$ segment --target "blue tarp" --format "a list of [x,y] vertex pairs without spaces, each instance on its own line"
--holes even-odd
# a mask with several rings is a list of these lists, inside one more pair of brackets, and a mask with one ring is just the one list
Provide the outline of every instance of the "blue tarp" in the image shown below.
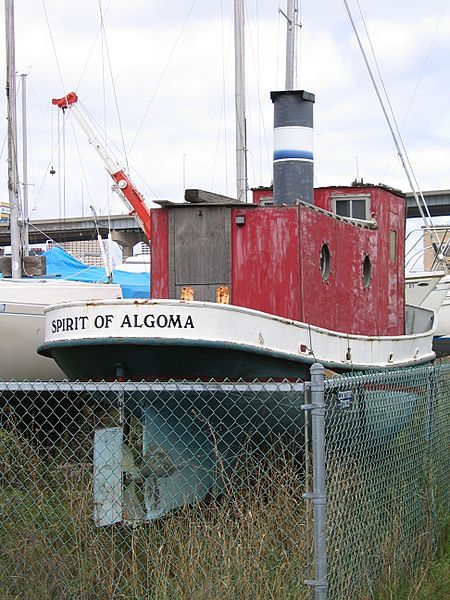
[[[55,247],[45,253],[46,261],[46,270],[48,275],[74,281],[89,282],[106,282],[107,278],[105,268],[89,266],[81,262],[60,248]],[[115,269],[113,272],[113,282],[121,286],[124,298],[149,298],[150,294],[150,275],[147,273],[132,273]]]

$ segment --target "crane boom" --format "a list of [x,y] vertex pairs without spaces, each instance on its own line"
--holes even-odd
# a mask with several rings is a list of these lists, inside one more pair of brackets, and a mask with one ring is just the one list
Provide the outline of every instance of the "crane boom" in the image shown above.
[[146,204],[143,196],[137,189],[123,169],[110,155],[86,119],[77,106],[78,97],[75,92],[72,92],[59,99],[53,99],[52,104],[64,110],[69,109],[87,136],[89,142],[95,149],[103,161],[109,174],[115,182],[114,188],[119,194],[129,210],[131,215],[135,217],[148,240],[151,235],[151,215],[149,207]]

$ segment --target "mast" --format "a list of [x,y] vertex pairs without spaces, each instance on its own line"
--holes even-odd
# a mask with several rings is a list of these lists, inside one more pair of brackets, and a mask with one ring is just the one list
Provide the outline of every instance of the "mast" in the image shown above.
[[22,274],[21,261],[21,246],[19,216],[19,198],[18,191],[17,158],[16,94],[15,73],[15,55],[14,32],[14,9],[13,0],[5,0],[5,17],[7,73],[6,84],[7,108],[8,134],[8,185],[10,209],[11,260],[11,269],[13,278],[20,278]]
[[27,108],[26,91],[26,74],[21,74],[22,88],[22,135],[23,139],[22,144],[22,156],[23,198],[23,221],[22,226],[23,248],[23,252],[26,257],[29,253],[28,217],[28,189],[27,146],[27,113],[26,106]]
[[286,52],[286,69],[285,90],[294,90],[297,86],[297,39],[298,17],[298,0],[287,0],[287,11],[285,16],[287,21]]
[[247,202],[247,189],[246,138],[245,97],[245,50],[244,27],[244,11],[243,0],[235,0],[234,5],[235,47],[235,98],[236,120],[236,171],[237,193],[237,200]]

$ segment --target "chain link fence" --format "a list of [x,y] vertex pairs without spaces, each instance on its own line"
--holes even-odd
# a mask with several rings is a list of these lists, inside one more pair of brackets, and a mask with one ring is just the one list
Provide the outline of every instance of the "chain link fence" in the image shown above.
[[174,599],[247,598],[285,598],[306,596],[307,518],[302,495],[305,491],[305,446],[304,387],[303,383],[113,383],[66,383],[1,384],[0,477],[0,597],[33,599],[126,598]]
[[[66,599],[290,599],[327,596],[338,599],[383,597],[383,582],[416,567],[432,555],[448,511],[448,489],[450,366],[444,365],[387,373],[334,377],[311,389],[301,382],[38,383],[0,383],[0,598]],[[326,503],[326,529],[317,518]],[[318,466],[324,460],[323,475]]]
[[325,382],[325,437],[327,504],[327,544],[329,597],[359,599],[392,597],[387,591],[397,581],[415,576],[419,566],[432,557],[448,516],[450,493],[448,464],[450,457],[450,364],[406,369],[395,372],[336,378]]

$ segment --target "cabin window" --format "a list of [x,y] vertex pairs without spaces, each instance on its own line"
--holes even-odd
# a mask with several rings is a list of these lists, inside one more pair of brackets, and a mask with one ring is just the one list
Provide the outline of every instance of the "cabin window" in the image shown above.
[[351,196],[347,195],[348,196],[336,196],[332,198],[332,207],[334,212],[338,215],[344,217],[361,220],[369,220],[370,214],[370,196],[364,195]]
[[323,243],[320,253],[320,268],[323,281],[328,281],[331,271],[331,256],[329,248],[327,244]]
[[363,277],[364,285],[366,289],[369,288],[371,280],[371,263],[370,259],[368,255],[366,255],[363,262]]
[[390,260],[394,262],[397,260],[397,232],[394,230],[390,230]]

